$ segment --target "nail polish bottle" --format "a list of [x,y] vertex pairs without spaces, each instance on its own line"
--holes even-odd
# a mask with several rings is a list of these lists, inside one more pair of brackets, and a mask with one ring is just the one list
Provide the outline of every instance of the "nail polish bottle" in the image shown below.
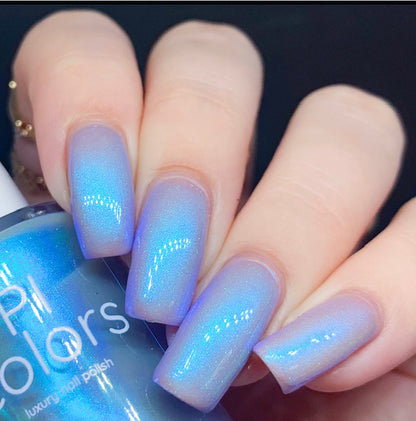
[[218,421],[231,419],[220,405],[211,414],[202,414],[166,392],[152,381],[153,371],[164,353],[148,324],[129,318],[124,311],[124,293],[126,270],[119,259],[103,259],[85,260],[78,244],[71,217],[53,203],[22,207],[26,204],[0,165],[0,329],[0,419],[17,421],[31,419],[52,421],[73,420],[159,421],[170,420],[213,420]]

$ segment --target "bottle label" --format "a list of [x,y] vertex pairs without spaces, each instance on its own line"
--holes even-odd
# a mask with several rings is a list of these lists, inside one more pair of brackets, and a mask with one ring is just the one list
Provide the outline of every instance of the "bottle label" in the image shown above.
[[204,415],[181,402],[152,382],[152,374],[163,352],[147,326],[141,321],[129,318],[124,312],[124,292],[119,280],[104,260],[85,260],[80,251],[70,217],[62,212],[45,215],[23,222],[0,232],[0,418],[7,420],[111,420],[188,420],[229,419],[220,414]]

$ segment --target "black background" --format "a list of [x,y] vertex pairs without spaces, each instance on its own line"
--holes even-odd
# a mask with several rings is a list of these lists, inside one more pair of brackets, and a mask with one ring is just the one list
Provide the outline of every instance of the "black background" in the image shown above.
[[232,23],[246,31],[257,45],[264,59],[266,72],[264,95],[260,112],[258,131],[258,153],[256,163],[256,180],[258,181],[271,158],[290,117],[298,102],[308,93],[322,86],[335,83],[348,83],[361,87],[386,98],[399,110],[406,127],[408,142],[402,173],[396,188],[381,212],[375,232],[383,228],[402,204],[416,194],[415,172],[413,166],[416,156],[416,94],[415,90],[416,70],[416,5],[410,4],[180,4],[95,4],[90,5],[52,4],[1,4],[0,9],[0,127],[2,137],[0,143],[0,159],[8,165],[8,157],[12,136],[6,113],[7,83],[10,78],[10,67],[14,54],[23,35],[35,22],[55,10],[86,7],[102,10],[114,18],[127,32],[133,40],[140,67],[144,69],[149,50],[154,42],[163,31],[177,22],[190,19],[199,19]]

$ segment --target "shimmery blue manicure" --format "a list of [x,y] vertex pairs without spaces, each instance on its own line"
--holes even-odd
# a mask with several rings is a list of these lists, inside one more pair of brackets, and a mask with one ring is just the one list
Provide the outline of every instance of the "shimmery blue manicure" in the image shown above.
[[175,325],[180,324],[189,308],[197,280],[204,251],[209,217],[209,203],[208,196],[202,188],[184,176],[174,175],[161,180],[152,186],[144,205],[140,219],[133,248],[133,253],[126,294],[126,312],[131,316],[149,321]]
[[154,373],[154,381],[181,400],[204,412],[208,412],[214,408],[245,364],[254,345],[259,339],[267,325],[279,299],[281,289],[279,280],[269,268],[258,260],[240,256],[233,259],[221,270],[193,306],[183,322]]
[[344,360],[359,348],[371,340],[379,332],[379,323],[377,314],[373,305],[359,295],[349,294],[343,294],[332,298],[302,315],[285,327],[256,345],[254,350],[269,368],[285,394],[296,390]]
[[82,128],[73,135],[69,145],[69,181],[71,193],[71,206],[76,232],[85,258],[94,258],[121,255],[130,251],[134,233],[134,194],[131,170],[124,142],[120,135],[113,130],[103,125],[94,124]]

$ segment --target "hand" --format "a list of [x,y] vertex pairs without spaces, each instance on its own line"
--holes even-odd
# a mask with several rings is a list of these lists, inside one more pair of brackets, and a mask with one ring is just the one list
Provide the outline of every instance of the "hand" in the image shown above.
[[[25,37],[13,66],[17,105],[23,121],[33,121],[41,167],[49,192],[73,217],[82,250],[87,258],[129,253],[135,236],[126,301],[127,312],[134,317],[181,326],[155,373],[156,382],[202,411],[212,408],[232,383],[241,385],[255,382],[268,372],[263,360],[287,393],[305,385],[309,387],[284,398],[270,375],[260,382],[230,392],[225,402],[236,419],[310,419],[375,419],[391,413],[402,421],[414,415],[413,395],[415,388],[416,305],[414,244],[416,239],[416,203],[413,199],[402,208],[388,228],[358,252],[352,252],[389,193],[397,177],[404,146],[403,128],[394,109],[384,100],[350,86],[331,86],[314,91],[300,103],[265,175],[237,214],[262,87],[262,62],[252,42],[235,27],[199,22],[182,23],[166,32],[152,50],[147,67],[144,91],[131,44],[123,30],[107,17],[92,11],[59,12],[38,23]],[[26,140],[15,139],[21,161],[31,161]],[[259,358],[250,354],[253,348]]]

